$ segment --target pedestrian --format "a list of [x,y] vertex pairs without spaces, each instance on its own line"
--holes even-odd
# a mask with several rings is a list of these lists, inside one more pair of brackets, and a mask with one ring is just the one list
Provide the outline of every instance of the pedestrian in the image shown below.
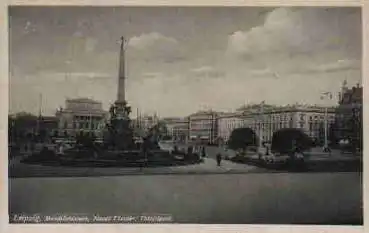
[[32,154],[35,150],[35,143],[33,142],[31,142],[30,147],[31,152]]
[[217,164],[217,166],[220,166],[221,164],[222,156],[219,152],[216,156]]
[[205,147],[202,147],[202,157],[205,158],[206,156],[206,151]]
[[178,151],[178,147],[179,146],[175,145],[173,151],[174,154],[178,154],[179,150]]

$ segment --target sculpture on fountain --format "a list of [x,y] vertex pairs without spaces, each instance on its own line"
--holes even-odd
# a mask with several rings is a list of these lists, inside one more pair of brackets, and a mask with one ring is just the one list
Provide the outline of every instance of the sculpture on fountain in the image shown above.
[[131,108],[126,101],[119,102],[117,101],[111,106],[109,111],[110,113],[110,117],[109,121],[106,126],[107,130],[104,136],[104,143],[107,148],[114,150],[126,150],[133,149],[135,145],[133,134],[133,130],[131,126],[131,121],[129,115],[131,112]]

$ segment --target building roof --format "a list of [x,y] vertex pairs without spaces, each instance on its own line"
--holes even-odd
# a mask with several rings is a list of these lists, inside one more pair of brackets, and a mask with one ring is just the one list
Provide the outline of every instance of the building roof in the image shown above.
[[242,112],[230,112],[228,113],[223,113],[218,116],[220,118],[241,118],[243,114]]
[[77,98],[75,99],[68,99],[65,101],[70,102],[86,103],[99,104],[102,103],[97,101],[96,101],[92,99],[86,98]]
[[45,121],[56,121],[59,119],[55,116],[41,116],[42,120]]
[[352,87],[352,88],[348,90],[344,93],[343,94],[340,104],[346,104],[357,103],[361,103],[363,100],[363,91],[362,87]]
[[60,114],[64,113],[79,114],[88,116],[89,115],[95,115],[93,114],[100,115],[105,115],[109,114],[109,112],[102,109],[65,109],[61,108],[56,110],[56,116],[58,116]]
[[212,110],[208,110],[206,111],[199,111],[189,115],[189,117],[194,116],[200,116],[213,115],[217,115],[220,113]]

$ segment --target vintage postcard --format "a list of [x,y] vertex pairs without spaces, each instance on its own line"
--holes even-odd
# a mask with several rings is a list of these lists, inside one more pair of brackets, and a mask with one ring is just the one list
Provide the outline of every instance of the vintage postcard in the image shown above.
[[8,145],[8,175],[9,223],[13,225],[24,224],[175,224],[258,224],[363,226],[363,104],[362,45],[363,29],[361,7],[325,7],[197,6],[13,6],[8,7],[9,71]]

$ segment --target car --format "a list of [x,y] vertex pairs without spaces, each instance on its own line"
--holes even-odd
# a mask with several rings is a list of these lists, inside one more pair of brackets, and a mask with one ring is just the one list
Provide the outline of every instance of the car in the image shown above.
[[262,161],[265,163],[269,165],[278,165],[286,164],[290,158],[291,157],[287,154],[281,153],[269,153],[269,155],[263,155],[262,157]]
[[305,162],[305,157],[303,153],[294,153],[293,158],[287,153],[281,153],[275,152],[277,153],[271,153],[268,155],[263,155],[262,158],[263,162],[264,162],[267,164],[281,165],[285,165],[291,163],[291,162],[295,164],[300,164]]

